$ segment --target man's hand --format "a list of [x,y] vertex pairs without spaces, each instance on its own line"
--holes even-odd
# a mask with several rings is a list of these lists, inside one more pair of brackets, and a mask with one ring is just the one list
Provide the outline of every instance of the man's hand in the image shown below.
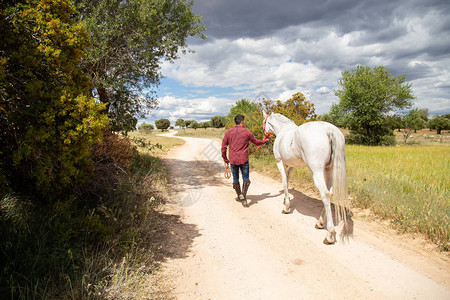
[[229,164],[229,160],[228,159],[224,159],[224,162],[227,164]]
[[263,139],[264,143],[268,143],[270,140],[269,139],[265,139],[264,141]]

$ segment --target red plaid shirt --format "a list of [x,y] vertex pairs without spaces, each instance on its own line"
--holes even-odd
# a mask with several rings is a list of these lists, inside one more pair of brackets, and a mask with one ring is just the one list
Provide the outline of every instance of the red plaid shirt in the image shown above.
[[261,145],[266,143],[266,141],[256,139],[252,133],[247,129],[241,126],[237,125],[236,126],[226,131],[222,143],[222,156],[224,160],[227,160],[227,148],[229,145],[229,160],[231,164],[238,165],[245,164],[248,160],[248,151],[249,141],[256,145]]

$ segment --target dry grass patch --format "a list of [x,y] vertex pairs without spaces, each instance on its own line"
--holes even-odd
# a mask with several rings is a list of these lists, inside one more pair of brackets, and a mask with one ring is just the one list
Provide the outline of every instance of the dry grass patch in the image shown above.
[[183,145],[184,143],[183,139],[175,138],[171,137],[161,136],[162,132],[159,130],[154,130],[150,131],[135,131],[128,133],[129,136],[137,146],[139,152],[152,155],[161,156],[165,154],[173,147]]
[[222,139],[225,133],[226,129],[224,128],[217,128],[219,129],[213,128],[208,128],[206,129],[202,128],[194,129],[189,128],[185,129],[182,129],[177,132],[176,136],[196,137],[207,138],[211,138]]

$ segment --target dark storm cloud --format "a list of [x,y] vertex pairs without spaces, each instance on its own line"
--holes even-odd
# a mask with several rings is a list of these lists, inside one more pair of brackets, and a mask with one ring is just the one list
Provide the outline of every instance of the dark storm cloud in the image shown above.
[[[410,1],[398,0],[363,1],[359,0],[336,1],[330,0],[264,0],[256,1],[234,0],[195,0],[194,5],[194,11],[203,16],[203,22],[207,29],[206,34],[210,40],[225,38],[232,39],[248,37],[253,38],[259,38],[272,35],[279,30],[292,26],[304,25],[305,27],[320,28],[335,32],[340,35],[357,31],[362,31],[360,40],[353,41],[354,45],[378,43],[386,43],[405,35],[411,28],[401,21],[413,17],[420,17],[431,11],[436,11],[432,21],[427,29],[432,34],[445,34],[450,37],[450,1],[434,1],[414,0]],[[438,53],[432,54],[444,53],[448,54],[448,47],[438,47]],[[308,35],[295,37],[302,39],[312,39],[321,37]],[[414,24],[409,24],[412,28],[414,31]]]
[[194,11],[203,16],[203,22],[207,29],[207,34],[211,39],[220,38],[234,39],[240,37],[261,37],[292,25],[305,25],[326,26],[334,29],[341,34],[361,30],[366,30],[370,31],[377,30],[383,31],[390,27],[394,20],[406,18],[412,14],[419,15],[427,11],[434,9],[443,13],[443,17],[448,17],[450,6],[448,1],[394,1],[388,0],[372,1],[350,0],[345,1],[311,0],[280,0],[276,1],[270,0],[251,1],[239,0],[195,0],[194,5]]
[[311,0],[305,1],[272,0],[252,1],[230,0],[196,0],[194,6],[194,11],[203,16],[203,22],[207,29],[207,35],[211,38],[224,38],[233,39],[241,37],[259,37],[271,34],[275,31],[294,25],[305,24],[317,21],[327,16],[333,10],[337,14],[352,7],[352,1],[343,1],[339,4],[332,1]]

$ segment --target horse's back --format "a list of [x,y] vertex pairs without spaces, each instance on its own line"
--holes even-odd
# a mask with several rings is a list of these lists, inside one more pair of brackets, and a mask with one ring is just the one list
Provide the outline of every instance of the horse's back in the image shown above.
[[301,140],[299,141],[304,145],[317,147],[318,146],[325,146],[329,145],[330,139],[330,134],[336,134],[336,130],[340,132],[338,128],[331,124],[326,122],[320,121],[314,121],[312,122],[304,123],[297,128],[296,133],[297,138]]
[[338,139],[343,142],[344,137],[340,130],[335,126],[329,123],[321,121],[313,121],[294,127],[286,128],[286,130],[277,136],[274,147],[274,154],[277,161],[281,160],[288,165],[294,167],[302,167],[306,164],[311,168],[323,168],[330,162],[332,151],[332,139]]
[[330,162],[332,151],[332,139],[334,138],[343,139],[343,135],[337,127],[329,123],[320,121],[315,121],[311,122],[305,123],[298,127],[296,131],[296,141],[303,154],[303,159],[310,167],[316,163],[322,167]]
[[344,136],[342,132],[339,128],[332,124],[327,122],[321,121],[316,121],[303,124],[299,128],[305,125],[305,131],[308,131],[312,135],[316,135],[321,137],[325,139],[327,137],[329,142],[333,142],[335,146],[338,144],[342,146],[345,144],[345,140]]

